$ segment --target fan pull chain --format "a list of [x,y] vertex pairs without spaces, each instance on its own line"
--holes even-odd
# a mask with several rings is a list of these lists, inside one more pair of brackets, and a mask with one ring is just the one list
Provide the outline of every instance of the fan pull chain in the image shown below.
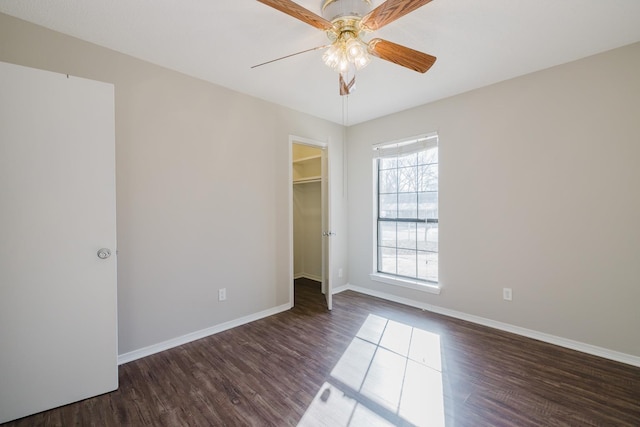
[[347,127],[349,122],[348,119],[348,104],[349,96],[347,95],[342,97],[342,107],[343,141],[343,165],[342,169],[343,173],[343,198],[348,198],[347,173],[348,156],[347,141]]

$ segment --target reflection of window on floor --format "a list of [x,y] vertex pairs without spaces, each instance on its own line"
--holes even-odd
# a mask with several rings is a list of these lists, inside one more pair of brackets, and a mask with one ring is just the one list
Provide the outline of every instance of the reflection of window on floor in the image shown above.
[[431,426],[436,427],[445,425],[440,342],[439,335],[375,315],[370,314],[331,373],[331,378],[321,388],[300,422],[299,426],[323,425],[332,426],[387,426],[409,424],[419,426]]
[[377,190],[377,272],[387,274],[430,282],[438,282],[438,137],[434,135],[426,137],[397,143],[376,146]]

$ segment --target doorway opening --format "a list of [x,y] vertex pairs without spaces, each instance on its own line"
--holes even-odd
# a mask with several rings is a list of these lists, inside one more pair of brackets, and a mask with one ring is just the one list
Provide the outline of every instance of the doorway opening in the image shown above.
[[290,136],[290,195],[289,199],[290,207],[289,215],[290,237],[290,300],[292,308],[295,301],[295,279],[307,282],[314,281],[320,283],[320,288],[325,297],[327,308],[332,309],[330,274],[330,238],[328,152],[328,145],[322,142]]

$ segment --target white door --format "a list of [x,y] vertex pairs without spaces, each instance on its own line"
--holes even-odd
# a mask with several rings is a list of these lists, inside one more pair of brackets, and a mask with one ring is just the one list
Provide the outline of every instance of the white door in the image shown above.
[[[116,282],[114,89],[112,85],[0,62],[0,423],[114,390],[118,387]],[[111,255],[103,260],[96,255],[101,248],[110,249]]]
[[329,162],[328,152],[328,148],[324,148],[322,151],[321,163],[322,177],[321,183],[322,227],[323,231],[322,246],[322,277],[323,281],[322,285],[326,300],[328,309],[332,311],[332,300],[331,259],[331,244],[333,233],[331,230],[330,209]]

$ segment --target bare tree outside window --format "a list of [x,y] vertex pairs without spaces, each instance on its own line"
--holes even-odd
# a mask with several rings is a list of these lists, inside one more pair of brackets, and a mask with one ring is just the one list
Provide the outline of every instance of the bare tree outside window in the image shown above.
[[378,231],[378,250],[377,271],[382,273],[431,282],[438,282],[438,146],[434,145],[417,152],[382,157],[377,160],[378,172],[378,213],[377,217]]

